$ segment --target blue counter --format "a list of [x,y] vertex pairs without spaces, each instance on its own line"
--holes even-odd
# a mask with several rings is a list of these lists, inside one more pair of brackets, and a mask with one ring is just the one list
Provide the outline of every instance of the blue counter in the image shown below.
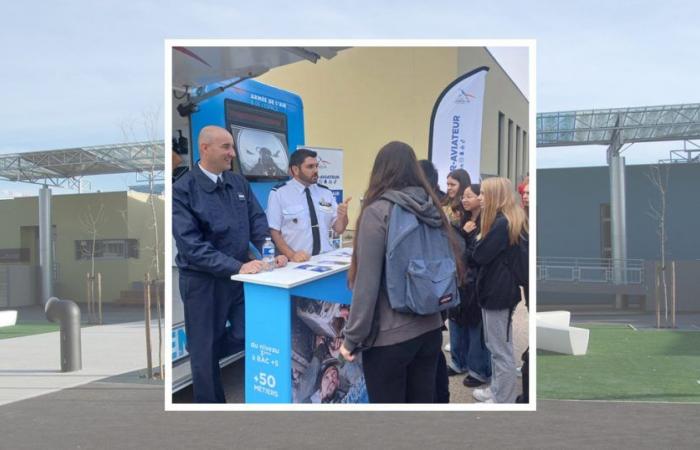
[[350,249],[341,249],[328,253],[315,256],[307,263],[289,263],[287,267],[264,273],[249,275],[233,275],[232,280],[243,282],[246,302],[245,315],[245,403],[291,403],[293,399],[292,374],[292,347],[293,297],[302,297],[349,305],[352,295],[347,285],[347,272],[350,260]]

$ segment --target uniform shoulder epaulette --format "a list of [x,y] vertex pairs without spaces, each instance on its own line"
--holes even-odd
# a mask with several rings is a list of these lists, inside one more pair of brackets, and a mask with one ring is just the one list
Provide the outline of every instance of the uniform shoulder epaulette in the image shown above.
[[321,188],[327,189],[328,190],[332,190],[329,187],[319,183],[317,183],[317,186]]
[[288,183],[285,181],[286,182],[282,182],[276,185],[272,188],[272,191],[275,191],[284,186]]

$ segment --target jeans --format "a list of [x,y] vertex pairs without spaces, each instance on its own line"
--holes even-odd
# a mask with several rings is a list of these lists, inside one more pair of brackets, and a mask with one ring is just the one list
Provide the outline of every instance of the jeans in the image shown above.
[[455,371],[461,373],[467,373],[482,382],[488,383],[491,377],[491,355],[482,340],[482,333],[483,321],[476,326],[466,327],[461,326],[456,322],[450,319],[449,324],[451,354],[450,367]]

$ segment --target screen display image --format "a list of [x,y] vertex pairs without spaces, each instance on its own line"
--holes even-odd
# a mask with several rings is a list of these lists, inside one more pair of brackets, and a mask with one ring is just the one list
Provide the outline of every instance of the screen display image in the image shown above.
[[288,156],[285,136],[275,132],[253,129],[232,125],[231,131],[236,143],[237,154],[242,175],[250,178],[273,179],[285,179],[288,175]]

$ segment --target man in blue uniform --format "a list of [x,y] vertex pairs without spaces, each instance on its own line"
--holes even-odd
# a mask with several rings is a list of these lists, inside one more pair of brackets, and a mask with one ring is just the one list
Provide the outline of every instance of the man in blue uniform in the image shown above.
[[[176,261],[179,271],[179,287],[184,306],[186,332],[191,364],[195,403],[224,403],[225,399],[218,362],[220,358],[241,347],[244,336],[244,312],[242,283],[230,281],[230,275],[258,273],[265,268],[261,260],[249,260],[248,254],[249,242],[259,249],[269,235],[266,217],[246,180],[241,176],[231,172],[231,163],[235,153],[233,138],[225,128],[207,125],[199,134],[200,161],[173,185],[173,232],[178,252]],[[284,266],[288,260],[281,255],[275,262],[278,267]],[[225,328],[228,320],[230,329]]]
[[318,184],[318,161],[316,152],[303,148],[295,151],[290,158],[290,170],[293,178],[285,183],[275,186],[269,194],[267,214],[271,235],[278,251],[294,262],[307,261],[311,256],[333,250],[328,237],[331,229],[338,234],[343,234],[348,224],[347,214],[348,204],[352,197],[348,198],[338,206],[331,190],[325,186]]

